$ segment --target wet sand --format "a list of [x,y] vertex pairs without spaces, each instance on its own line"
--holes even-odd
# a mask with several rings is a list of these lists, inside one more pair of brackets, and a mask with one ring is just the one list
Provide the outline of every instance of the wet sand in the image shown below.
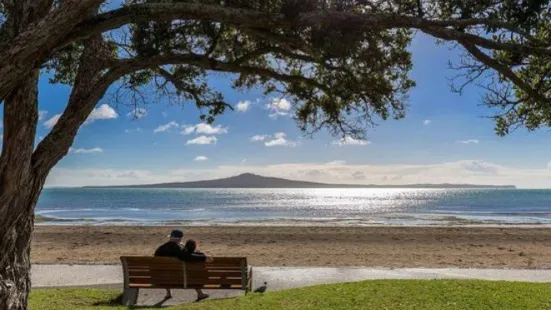
[[[205,226],[201,227],[178,227],[185,231],[185,238],[192,238],[200,241],[200,249],[213,256],[247,256],[251,265],[262,266],[357,266],[380,267],[435,267],[508,268],[551,268],[551,228],[486,227],[301,227]],[[101,226],[36,226],[32,246],[32,263],[118,263],[121,255],[152,255],[156,247],[166,241],[166,236],[173,227]]]

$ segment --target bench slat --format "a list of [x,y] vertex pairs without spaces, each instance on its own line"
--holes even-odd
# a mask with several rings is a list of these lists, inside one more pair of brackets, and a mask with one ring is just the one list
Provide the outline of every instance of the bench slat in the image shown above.
[[176,266],[165,266],[161,265],[155,266],[131,266],[127,269],[130,270],[142,271],[145,270],[168,270],[177,271],[182,270],[182,263],[181,263]]
[[235,284],[241,284],[241,279],[202,279],[198,278],[196,279],[188,279],[187,282],[188,285],[195,284],[228,284],[226,283]]
[[240,262],[244,260],[246,261],[248,259],[245,257],[214,257],[214,262],[222,262],[226,263],[230,262],[231,263]]
[[[218,271],[209,271],[206,273],[210,276],[225,276],[240,277],[242,276],[242,272],[241,271],[225,270],[222,270]],[[192,274],[194,273],[188,273],[188,276]]]
[[244,288],[240,285],[218,285],[214,284],[216,285],[212,285],[194,286],[189,286],[187,287],[194,288],[213,289],[242,289]]
[[213,284],[222,284],[226,283],[237,284],[241,284],[241,279],[223,278],[206,278],[208,279],[202,278],[194,278],[190,279],[187,279],[188,286],[190,284],[207,284],[205,283]]
[[160,279],[156,280],[141,278],[143,279],[132,279],[129,283],[130,285],[139,284],[155,284],[172,285],[176,285],[183,286],[184,282],[176,280],[166,279]]
[[[224,285],[211,284],[207,285],[188,285],[187,289],[192,289],[196,288],[203,289],[224,289],[239,290],[243,290],[244,288],[240,285]],[[147,288],[152,289],[173,288],[179,288],[183,289],[184,287],[183,286],[167,285],[162,285],[142,284],[135,284],[130,286],[130,288]]]
[[170,270],[129,270],[129,276],[151,275],[153,274],[158,275],[178,276],[177,275],[183,276],[183,271],[181,267],[180,270],[176,271]]
[[223,269],[237,269],[241,268],[241,265],[224,265],[198,266],[194,266],[190,264],[186,264],[186,269],[191,270],[201,270],[206,269],[210,270]]
[[176,288],[183,289],[184,289],[184,285],[182,284],[167,284],[169,285],[160,284],[140,283],[135,283],[128,286],[131,288],[171,288],[178,289]]
[[[187,286],[199,285],[241,285],[241,279],[188,279]],[[158,285],[174,285],[178,287],[182,287],[184,286],[183,282],[173,280],[169,279],[157,279],[157,280],[142,278],[132,279],[129,284],[131,287],[133,286],[145,284]]]

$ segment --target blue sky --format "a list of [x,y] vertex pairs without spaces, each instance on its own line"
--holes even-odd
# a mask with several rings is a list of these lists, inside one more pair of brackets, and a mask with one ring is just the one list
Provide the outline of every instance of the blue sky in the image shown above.
[[[211,126],[200,125],[199,114],[192,103],[183,106],[170,106],[165,102],[144,106],[145,112],[140,119],[131,118],[132,109],[124,105],[115,105],[107,95],[94,112],[93,120],[81,128],[71,153],[59,163],[48,179],[47,186],[71,186],[113,184],[128,184],[215,178],[247,172],[321,182],[394,184],[451,182],[456,183],[513,184],[523,187],[551,187],[551,155],[550,132],[546,129],[528,133],[522,129],[505,137],[495,137],[492,120],[483,117],[492,113],[480,104],[481,90],[473,86],[467,89],[462,96],[451,92],[448,79],[455,73],[447,68],[448,60],[457,60],[457,52],[442,46],[436,46],[433,40],[425,36],[417,36],[412,45],[414,68],[410,76],[417,82],[417,87],[411,91],[408,111],[405,120],[382,122],[368,132],[368,141],[342,141],[323,132],[318,133],[313,139],[303,136],[287,113],[288,103],[272,96],[263,97],[259,91],[243,92],[232,90],[228,78],[220,75],[211,77],[211,84],[223,93],[228,103],[251,102],[247,110],[228,112]],[[45,76],[40,84],[40,109],[43,113],[37,136],[44,136],[49,132],[48,121],[63,111],[70,89],[66,86],[49,84]],[[270,110],[268,104],[275,104]]]

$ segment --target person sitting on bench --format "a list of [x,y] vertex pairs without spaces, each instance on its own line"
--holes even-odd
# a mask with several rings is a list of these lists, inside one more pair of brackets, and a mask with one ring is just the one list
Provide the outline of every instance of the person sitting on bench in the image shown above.
[[187,257],[192,257],[198,261],[203,261],[199,259],[204,258],[208,257],[203,253],[198,251],[196,251],[198,244],[199,243],[192,239],[188,239],[190,240],[187,240],[184,246],[184,251],[186,251],[187,255],[190,255]]
[[[195,241],[191,240],[195,246],[191,252],[181,247],[182,237],[183,239],[184,233],[180,230],[173,230],[169,236],[169,241],[158,247],[155,252],[154,256],[165,257],[174,257],[186,262],[211,262],[213,259],[200,252],[195,252],[196,245]],[[195,289],[197,293],[197,301],[203,300],[209,297],[209,295],[205,293],[200,289]],[[166,300],[172,297],[170,289],[166,289]],[[191,250],[191,243],[190,248]]]

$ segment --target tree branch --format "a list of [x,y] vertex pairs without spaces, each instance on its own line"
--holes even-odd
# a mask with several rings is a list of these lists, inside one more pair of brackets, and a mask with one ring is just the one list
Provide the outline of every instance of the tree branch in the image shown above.
[[161,67],[155,69],[165,80],[173,84],[176,89],[180,91],[185,92],[191,95],[198,104],[202,101],[197,92],[192,89],[187,85],[180,80],[178,79],[172,74]]
[[282,14],[272,14],[250,10],[225,7],[220,5],[214,5],[198,3],[147,3],[128,6],[95,16],[77,26],[67,40],[72,41],[95,33],[100,33],[120,27],[126,24],[154,20],[192,19],[224,23],[258,31],[264,30],[266,35],[271,34],[265,30],[303,28],[319,26],[333,27],[337,29],[372,30],[379,30],[399,28],[408,28],[419,29],[439,38],[449,40],[466,40],[485,48],[530,53],[541,55],[551,55],[550,49],[520,44],[497,42],[478,36],[462,32],[448,27],[464,27],[485,26],[508,30],[522,35],[523,32],[515,28],[513,24],[491,19],[454,19],[442,20],[428,19],[417,16],[412,16],[381,13],[362,13],[331,11],[319,11],[300,14],[291,20]]
[[206,52],[206,55],[209,56],[213,53],[218,45],[218,42],[224,30],[224,25],[220,25],[220,27],[219,31],[215,34],[209,47]]
[[531,98],[540,102],[547,102],[549,99],[544,96],[531,87],[530,85],[520,78],[510,69],[505,65],[487,55],[475,46],[471,44],[464,42],[460,42],[465,48],[474,58],[497,71],[497,72],[505,77],[529,95]]
[[498,42],[475,35],[449,28],[441,28],[430,26],[426,27],[420,27],[419,30],[434,37],[449,41],[455,41],[459,43],[464,42],[473,45],[479,46],[487,49],[509,51],[515,53],[530,54],[544,56],[551,56],[551,49],[542,47],[531,46],[525,43],[515,44],[517,43]]
[[70,95],[68,104],[63,113],[48,135],[40,142],[32,156],[32,160],[33,168],[37,177],[45,177],[56,163],[67,154],[80,127],[86,120],[98,102],[104,95],[110,85],[120,78],[120,75],[109,73],[102,75],[101,73],[105,67],[105,59],[108,54],[105,50],[105,46],[101,35],[97,35],[87,40],[85,44],[85,48],[79,61],[80,65],[77,74],[73,88]]
[[261,56],[268,54],[274,51],[274,48],[270,46],[266,46],[257,49],[251,52],[246,54],[239,58],[238,58],[231,62],[231,64],[236,65],[240,65],[244,63],[248,63],[249,61]]
[[112,70],[120,73],[127,74],[138,70],[149,69],[154,69],[160,66],[171,64],[184,64],[196,66],[203,69],[214,71],[264,76],[280,81],[292,83],[305,83],[313,86],[327,93],[331,93],[331,90],[326,86],[314,80],[298,75],[288,75],[264,68],[235,64],[231,62],[224,62],[198,54],[185,54],[183,55],[175,55],[161,56],[127,59],[120,59],[115,61],[111,61],[110,66]]
[[276,43],[287,48],[294,49],[301,51],[305,53],[312,53],[312,49],[299,37],[293,37],[281,35],[274,33],[270,30],[264,29],[246,28],[242,31],[252,36],[270,43]]
[[19,83],[21,78],[25,76],[33,70],[40,67],[62,42],[67,42],[67,36],[75,26],[89,15],[90,10],[93,10],[105,0],[65,0],[58,9],[50,11],[47,16],[27,26],[25,30],[21,32],[14,38],[1,47],[0,60],[0,100],[6,97],[7,93]]
[[347,23],[353,28],[360,25],[364,27],[401,28],[408,27],[419,28],[432,26],[439,27],[467,27],[483,25],[507,29],[514,29],[513,25],[498,20],[484,19],[460,19],[434,20],[417,17],[384,13],[362,13],[331,11],[319,11],[300,14],[291,20],[283,14],[273,14],[244,9],[240,9],[215,5],[199,3],[145,3],[131,5],[98,15],[82,23],[73,32],[74,37],[85,36],[94,33],[99,33],[120,27],[129,23],[154,20],[193,19],[219,22],[253,28],[264,29],[303,27],[326,25],[342,25]]
[[88,36],[95,33],[102,33],[106,31],[118,28],[129,23],[133,23],[154,20],[194,19],[198,20],[218,22],[246,27],[270,29],[269,25],[276,27],[282,24],[291,24],[281,15],[277,15],[249,10],[226,7],[219,5],[214,5],[198,3],[183,3],[148,3],[131,5],[98,15],[83,22],[77,26],[69,37],[70,41]]
[[[221,105],[232,110],[234,108],[230,105],[217,98],[213,100],[208,100],[207,98],[201,97],[201,93],[198,88],[186,83],[181,80],[176,76],[161,67],[154,70],[160,74],[166,81],[171,83],[179,92],[184,92],[188,94],[195,100],[196,106],[201,107],[212,107],[217,105]],[[202,95],[205,96],[205,94]]]

